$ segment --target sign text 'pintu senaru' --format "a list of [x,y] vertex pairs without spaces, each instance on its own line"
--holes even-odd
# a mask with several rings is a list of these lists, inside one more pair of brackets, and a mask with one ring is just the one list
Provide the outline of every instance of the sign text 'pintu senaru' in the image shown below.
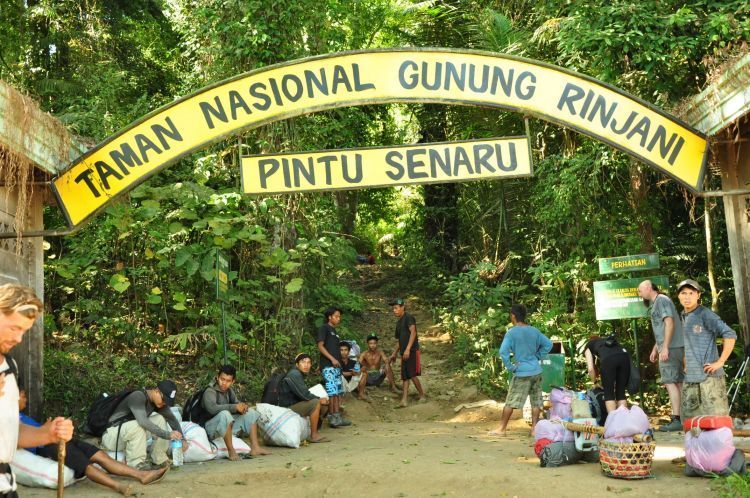
[[435,183],[531,176],[531,160],[529,154],[528,140],[523,136],[502,139],[413,145],[394,147],[379,147],[243,157],[241,161],[243,192],[251,194],[285,193],[311,191],[364,188],[423,183]]
[[[81,223],[112,199],[129,190],[166,166],[195,151],[231,135],[272,122],[304,114],[338,107],[401,102],[427,102],[495,107],[519,112],[558,123],[605,142],[655,167],[695,191],[701,190],[707,154],[706,138],[673,117],[628,94],[586,76],[536,61],[489,53],[440,49],[389,49],[328,55],[300,60],[260,69],[205,88],[156,110],[108,139],[76,160],[53,181],[53,189],[71,226]],[[305,182],[319,186],[326,173],[315,168],[315,182],[307,180],[302,167],[281,162],[269,182],[289,171],[288,185],[294,185],[296,170],[301,188]],[[331,168],[331,181],[335,183],[333,171],[346,171],[351,178],[356,178],[356,158],[347,159],[346,169],[339,163],[323,163],[322,169]],[[406,159],[395,162],[404,168],[404,180],[409,176]],[[429,175],[433,172],[428,166],[424,172]]]

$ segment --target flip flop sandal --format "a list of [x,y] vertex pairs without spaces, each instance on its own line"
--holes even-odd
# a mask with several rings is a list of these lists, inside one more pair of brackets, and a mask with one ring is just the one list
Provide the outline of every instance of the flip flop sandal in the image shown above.
[[323,443],[330,442],[330,440],[329,439],[325,437],[322,437],[317,440],[308,439],[310,440],[307,440],[311,443]]
[[167,466],[166,469],[159,477],[152,481],[143,485],[151,485],[160,482],[164,478],[171,468],[171,466]]

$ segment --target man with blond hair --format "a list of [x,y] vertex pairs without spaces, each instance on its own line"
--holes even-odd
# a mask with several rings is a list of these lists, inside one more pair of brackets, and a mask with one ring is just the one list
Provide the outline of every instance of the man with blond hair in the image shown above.
[[12,348],[21,343],[24,333],[32,327],[37,317],[41,315],[43,304],[32,289],[16,284],[5,284],[0,286],[0,497],[17,497],[15,478],[10,465],[17,447],[26,448],[55,444],[61,440],[66,442],[72,439],[73,431],[72,422],[61,417],[49,420],[40,427],[35,427],[19,424],[19,396],[17,364],[8,354]]

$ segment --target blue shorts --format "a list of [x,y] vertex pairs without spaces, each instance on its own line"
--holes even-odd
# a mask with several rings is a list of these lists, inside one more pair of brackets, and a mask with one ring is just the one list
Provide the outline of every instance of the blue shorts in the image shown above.
[[326,367],[321,371],[324,379],[324,387],[329,397],[339,396],[344,394],[343,384],[341,380],[342,372],[340,368],[330,367]]

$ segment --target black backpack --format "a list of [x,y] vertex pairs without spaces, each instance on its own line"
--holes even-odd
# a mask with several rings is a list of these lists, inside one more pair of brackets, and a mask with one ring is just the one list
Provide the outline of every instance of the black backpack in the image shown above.
[[263,403],[280,406],[282,394],[282,382],[286,377],[286,372],[279,372],[272,375],[265,385],[262,396],[261,401]]
[[592,415],[596,419],[599,426],[604,426],[608,414],[604,398],[604,389],[596,387],[587,392],[587,396],[589,399]]
[[204,426],[208,420],[212,418],[211,414],[206,411],[202,404],[202,399],[207,388],[207,386],[197,391],[188,398],[183,407],[183,420],[192,422],[202,426]]
[[92,404],[88,413],[87,419],[81,430],[86,433],[100,438],[108,428],[112,426],[121,424],[127,421],[135,419],[132,413],[115,421],[110,423],[109,419],[116,410],[120,403],[129,395],[135,391],[134,389],[126,389],[116,394],[112,395],[104,393],[97,398]]

